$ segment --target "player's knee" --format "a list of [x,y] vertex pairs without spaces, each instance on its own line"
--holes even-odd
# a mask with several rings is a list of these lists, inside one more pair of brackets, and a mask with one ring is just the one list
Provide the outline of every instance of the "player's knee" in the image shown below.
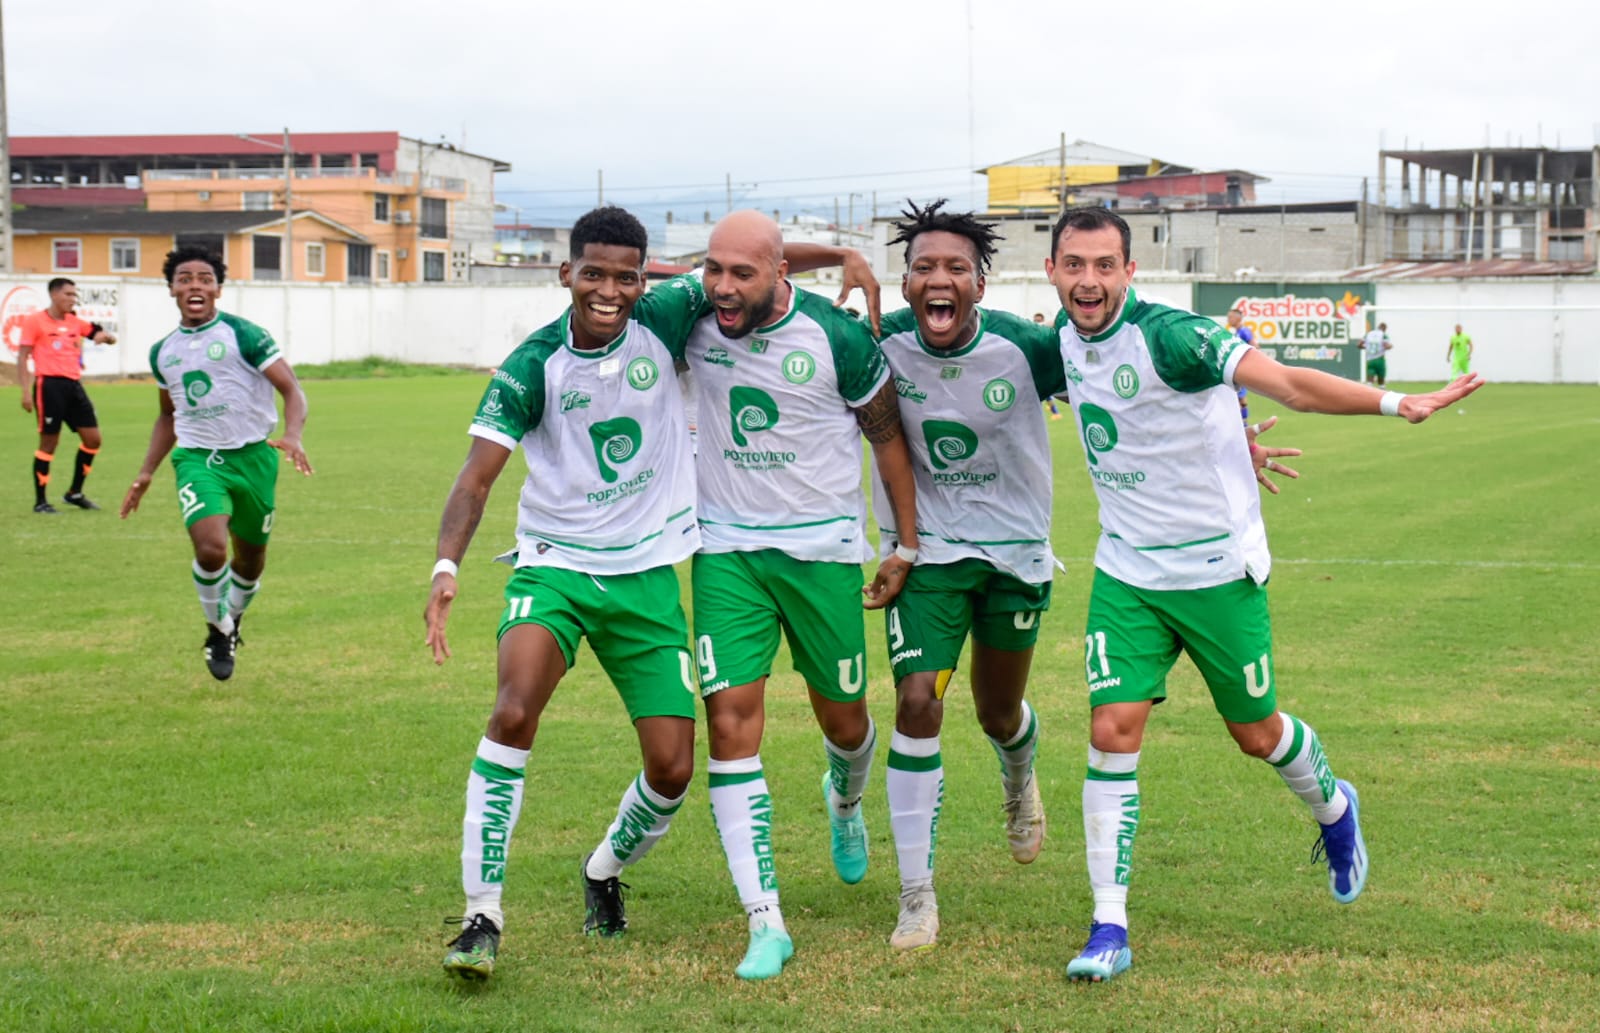
[[194,550],[196,560],[203,569],[210,571],[219,571],[228,563],[227,547],[225,542],[200,541],[195,543]]
[[1232,729],[1234,740],[1243,754],[1258,759],[1265,759],[1272,754],[1277,745],[1279,736],[1267,732],[1258,725],[1236,726]]
[[525,705],[517,693],[507,691],[503,685],[488,724],[488,735],[491,740],[509,745],[531,743],[536,731],[538,716]]
[[654,792],[669,799],[679,798],[686,792],[693,779],[694,769],[693,755],[691,751],[681,756],[657,757],[646,757],[644,767],[645,781]]
[[863,701],[860,705],[840,705],[827,708],[820,717],[821,728],[829,742],[844,750],[854,750],[865,743],[870,725],[870,717]]
[[976,707],[977,718],[980,726],[987,737],[999,741],[1007,741],[1016,736],[1021,726],[1022,712],[1020,707],[1008,708],[979,700]]
[[896,714],[896,728],[902,733],[915,738],[930,738],[938,734],[942,724],[943,702],[935,697],[931,687],[924,687],[909,679],[901,688],[897,695]]

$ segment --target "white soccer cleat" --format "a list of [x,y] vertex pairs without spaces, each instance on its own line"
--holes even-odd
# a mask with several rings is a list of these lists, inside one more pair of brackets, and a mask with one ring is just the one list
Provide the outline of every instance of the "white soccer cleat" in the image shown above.
[[928,949],[936,944],[939,925],[938,910],[934,891],[931,887],[911,891],[901,896],[899,920],[890,940],[891,945],[897,949],[909,951]]
[[1036,859],[1041,850],[1046,828],[1046,818],[1035,774],[1030,772],[1027,782],[1018,794],[1007,794],[1004,804],[1006,836],[1014,859],[1021,864],[1027,864]]

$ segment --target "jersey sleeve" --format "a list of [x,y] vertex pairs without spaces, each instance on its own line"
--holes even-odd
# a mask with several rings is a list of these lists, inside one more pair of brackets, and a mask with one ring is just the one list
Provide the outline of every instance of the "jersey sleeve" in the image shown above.
[[480,400],[469,431],[472,436],[486,438],[513,450],[524,436],[538,426],[542,418],[544,394],[544,358],[549,349],[541,349],[535,339],[530,338],[507,358],[493,375]]
[[682,359],[687,341],[697,320],[712,310],[700,277],[693,273],[672,278],[651,287],[635,305],[633,317],[663,341],[674,359]]
[[36,317],[36,313],[31,313],[22,320],[19,347],[35,347],[38,343],[40,334],[39,332],[40,322]]
[[1144,332],[1152,363],[1158,375],[1173,390],[1186,393],[1196,393],[1229,382],[1234,364],[1234,353],[1249,347],[1224,327],[1205,317],[1175,309],[1161,307],[1152,318],[1138,320]]
[[986,328],[1013,342],[1023,354],[1028,364],[1037,396],[1040,401],[1066,392],[1068,388],[1058,329],[1052,325],[1038,324],[1009,313],[985,310]]
[[825,325],[838,377],[840,394],[850,407],[858,408],[870,401],[889,376],[888,365],[881,348],[866,324],[846,315],[834,312],[830,304]]
[[278,344],[269,332],[264,328],[245,320],[236,320],[233,325],[242,357],[258,370],[264,369],[282,357]]
[[149,363],[152,374],[161,389],[166,390],[168,385],[158,366],[158,360],[165,338],[152,346],[149,352]]

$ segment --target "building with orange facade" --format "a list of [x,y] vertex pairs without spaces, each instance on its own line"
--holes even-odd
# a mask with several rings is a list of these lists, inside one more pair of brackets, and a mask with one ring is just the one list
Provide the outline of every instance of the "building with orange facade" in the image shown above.
[[235,134],[156,136],[15,137],[11,141],[12,202],[24,207],[16,213],[15,272],[47,275],[158,275],[162,255],[178,242],[201,241],[223,250],[232,278],[308,282],[445,282],[465,280],[472,261],[490,261],[494,253],[494,174],[511,169],[506,162],[388,132],[369,133]]

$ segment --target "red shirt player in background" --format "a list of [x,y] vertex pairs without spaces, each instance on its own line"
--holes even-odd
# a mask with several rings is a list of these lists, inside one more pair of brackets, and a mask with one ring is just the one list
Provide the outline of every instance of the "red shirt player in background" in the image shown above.
[[[56,514],[45,495],[50,476],[50,466],[60,435],[63,421],[80,436],[71,489],[63,496],[66,503],[91,511],[99,508],[83,494],[83,484],[102,442],[94,409],[81,383],[82,362],[80,340],[86,337],[95,343],[114,344],[116,335],[75,315],[77,292],[74,281],[58,277],[49,282],[50,307],[27,315],[22,322],[18,361],[18,378],[21,386],[23,411],[36,413],[40,437],[33,464],[36,499],[34,513]],[[34,369],[29,370],[30,355]]]

